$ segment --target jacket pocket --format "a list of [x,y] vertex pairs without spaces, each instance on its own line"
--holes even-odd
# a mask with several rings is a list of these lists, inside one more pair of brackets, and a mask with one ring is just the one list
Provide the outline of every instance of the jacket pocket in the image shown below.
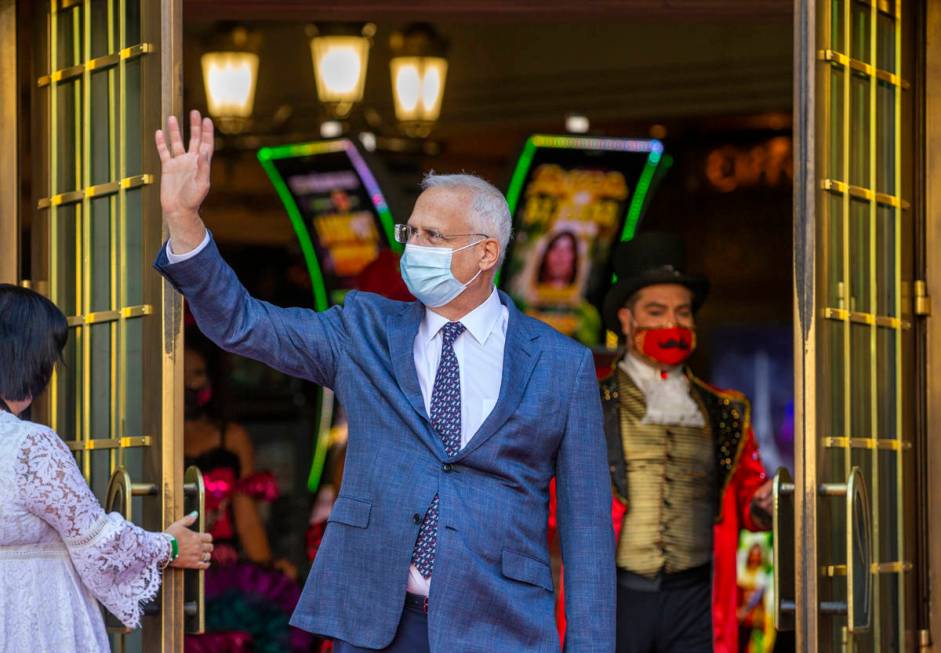
[[328,518],[328,522],[336,522],[355,527],[364,528],[368,526],[372,504],[368,501],[341,496],[339,496],[336,500]]
[[554,590],[551,570],[548,564],[528,556],[504,549],[502,553],[502,572],[505,577],[538,586],[550,591]]

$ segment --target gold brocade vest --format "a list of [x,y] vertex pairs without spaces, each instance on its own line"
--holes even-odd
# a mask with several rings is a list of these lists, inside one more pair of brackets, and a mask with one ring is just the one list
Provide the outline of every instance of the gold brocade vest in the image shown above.
[[659,572],[674,573],[709,564],[713,557],[713,529],[716,498],[715,446],[705,414],[707,427],[641,424],[646,411],[644,395],[625,371],[617,369],[617,393],[619,397],[619,428],[625,465],[627,493],[630,499],[617,548],[617,567],[651,578]]

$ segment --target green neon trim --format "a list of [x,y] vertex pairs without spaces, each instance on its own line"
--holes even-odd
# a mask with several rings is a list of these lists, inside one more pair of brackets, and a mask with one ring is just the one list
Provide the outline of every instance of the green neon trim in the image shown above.
[[[394,219],[375,178],[353,143],[348,139],[334,140],[261,148],[256,156],[268,175],[287,211],[299,242],[311,277],[315,309],[319,312],[328,309],[330,299],[339,304],[337,293],[328,299],[323,276],[308,229],[293,197],[280,173],[272,162],[277,159],[298,157],[345,150],[364,185],[378,215],[389,244],[396,253],[402,252],[402,246],[394,240]],[[320,388],[320,410],[318,430],[308,480],[308,489],[312,494],[319,488],[329,446],[333,404],[332,392],[328,401],[325,389]]]
[[302,216],[285,182],[272,162],[273,157],[262,155],[266,148],[258,152],[259,160],[269,177],[287,211],[290,220],[297,236],[311,278],[314,297],[314,308],[319,312],[327,310],[328,306],[326,290],[323,277],[310,235]]
[[511,217],[515,214],[523,183],[536,151],[536,137],[530,137],[526,142],[522,153],[512,176],[510,185],[507,194],[507,200]]
[[655,150],[650,152],[632,198],[621,236],[621,241],[628,241],[633,239],[641,217],[654,174],[661,160],[662,150]]

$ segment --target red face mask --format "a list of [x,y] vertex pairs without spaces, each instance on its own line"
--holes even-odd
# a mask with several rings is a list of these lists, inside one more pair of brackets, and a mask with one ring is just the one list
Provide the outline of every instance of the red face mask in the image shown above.
[[634,342],[636,349],[653,362],[668,366],[676,366],[686,361],[696,348],[696,340],[695,331],[687,327],[677,326],[669,328],[651,328],[641,327],[636,330],[634,336]]

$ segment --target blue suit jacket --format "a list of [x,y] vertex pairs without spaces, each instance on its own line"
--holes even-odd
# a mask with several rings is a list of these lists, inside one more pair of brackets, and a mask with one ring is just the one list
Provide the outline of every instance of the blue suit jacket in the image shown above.
[[420,303],[394,302],[369,293],[349,292],[343,305],[321,313],[302,308],[280,308],[250,297],[212,243],[195,257],[171,266],[162,250],[155,265],[187,299],[200,329],[222,348],[263,362],[281,371],[333,389],[349,416],[349,439],[342,483],[320,549],[291,622],[297,627],[367,648],[383,648],[393,640],[402,612],[411,557],[422,517],[436,492],[440,495],[439,539],[429,601],[429,642],[433,653],[513,653],[558,651],[552,576],[547,545],[548,490],[551,477],[557,476],[558,518],[565,573],[567,631],[565,651],[581,653],[615,651],[615,556],[610,514],[611,496],[599,394],[590,351],[549,327],[520,313],[505,294],[500,296],[510,312],[501,389],[496,407],[463,450],[449,458],[426,413],[413,359],[413,343],[425,310]]

